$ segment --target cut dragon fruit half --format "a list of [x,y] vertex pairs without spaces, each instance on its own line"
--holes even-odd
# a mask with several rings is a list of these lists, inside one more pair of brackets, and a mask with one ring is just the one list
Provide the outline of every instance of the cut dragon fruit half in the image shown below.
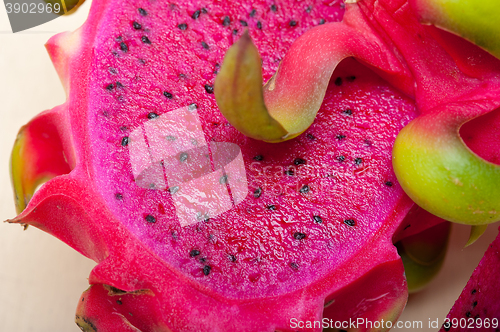
[[[35,118],[21,132],[12,156],[12,172],[20,215],[11,221],[40,227],[99,263],[88,278],[92,286],[82,297],[76,319],[82,329],[112,330],[114,325],[132,329],[176,331],[292,331],[292,321],[315,321],[327,316],[338,320],[352,317],[395,320],[405,305],[407,294],[403,266],[391,238],[412,203],[398,185],[391,167],[391,148],[398,131],[417,115],[411,101],[357,62],[345,62],[327,92],[321,117],[301,138],[278,145],[255,141],[240,134],[217,111],[212,86],[226,50],[247,28],[263,56],[263,77],[269,79],[292,42],[310,27],[342,18],[342,8],[317,2],[303,8],[287,2],[212,3],[164,4],[159,2],[94,2],[87,23],[75,33],[57,35],[46,46],[67,91],[68,102]],[[48,177],[53,177],[32,196],[32,188]],[[53,144],[39,145],[47,135]],[[51,165],[36,162],[51,159]],[[355,310],[357,303],[365,309]],[[374,279],[380,287],[371,286]],[[316,326],[307,330],[322,330]]]
[[[327,27],[310,28],[342,18],[343,5],[314,1],[304,7],[288,2],[201,3],[196,1],[180,4],[144,1],[94,1],[88,21],[76,32],[56,35],[46,45],[68,95],[66,103],[39,115],[21,130],[12,155],[12,174],[19,215],[10,222],[33,225],[55,236],[98,263],[89,278],[91,286],[82,296],[77,311],[77,323],[84,331],[140,331],[321,331],[321,326],[298,323],[319,321],[324,317],[336,322],[352,319],[396,321],[406,302],[407,288],[402,262],[392,243],[400,228],[413,203],[404,193],[393,172],[391,152],[398,132],[419,115],[412,97],[425,104],[421,111],[437,106],[423,97],[449,98],[429,90],[413,91],[413,67],[400,62],[401,54],[386,53],[389,38],[403,43],[404,36],[390,36],[375,28],[381,18],[389,18],[390,29],[409,17],[410,10],[396,11],[399,1],[387,1],[387,8],[366,0],[358,6],[351,5],[343,25],[361,24],[363,37],[373,33],[370,42],[387,47],[374,58],[359,50],[360,62],[347,58],[325,80],[318,113],[312,124],[294,139],[274,145],[243,136],[218,111],[214,96],[214,82],[227,49],[248,30],[262,58],[262,78],[269,80],[288,51],[294,61],[283,60],[279,72],[286,73],[287,65],[306,68],[314,58],[294,57],[292,42],[306,31],[328,31]],[[311,86],[305,81],[286,92],[299,98]],[[490,73],[489,57],[477,67],[481,75]],[[274,77],[276,93],[280,91],[280,75]],[[50,178],[35,194],[36,185]],[[423,223],[415,228],[425,229],[432,223]],[[435,32],[422,30],[427,39]],[[327,41],[343,38],[340,33]],[[413,64],[429,55],[423,53]]]

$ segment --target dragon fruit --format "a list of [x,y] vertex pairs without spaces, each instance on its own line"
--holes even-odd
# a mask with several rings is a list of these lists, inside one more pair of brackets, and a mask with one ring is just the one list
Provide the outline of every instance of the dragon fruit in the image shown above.
[[[46,45],[69,98],[66,103],[41,114],[20,130],[12,155],[12,174],[19,215],[10,222],[32,225],[54,235],[98,263],[89,277],[90,287],[81,297],[77,311],[76,323],[85,331],[265,331],[322,330],[322,317],[335,326],[350,321],[395,322],[407,300],[407,288],[402,262],[392,242],[395,236],[404,240],[405,232],[429,228],[429,223],[402,228],[402,221],[413,204],[400,187],[392,168],[392,148],[398,132],[418,115],[413,90],[413,69],[426,54],[411,63],[403,62],[411,53],[395,54],[382,27],[374,28],[378,19],[392,16],[403,2],[387,1],[388,8],[374,7],[372,0],[350,6],[344,24],[356,24],[382,48],[382,58],[362,63],[348,58],[336,66],[331,81],[322,76],[324,91],[314,95],[319,111],[310,127],[291,133],[297,138],[276,144],[254,140],[243,135],[217,111],[213,85],[226,51],[247,29],[262,58],[262,77],[269,81],[294,40],[312,27],[342,19],[343,5],[314,0],[303,6],[286,2],[250,1],[236,4],[196,2],[179,4],[144,1],[107,1],[93,1],[90,17],[81,29],[53,37]],[[282,91],[278,74],[275,87],[289,97],[308,91],[307,80],[290,90]],[[474,49],[481,73],[492,72],[489,59]],[[292,53],[292,62],[283,61],[278,73],[287,72],[287,63],[307,67],[311,64]],[[422,28],[422,35],[428,42],[438,37],[449,38]],[[434,102],[422,101],[422,96],[435,96],[427,90],[416,98],[430,110]],[[414,19],[407,6],[398,19]],[[363,48],[353,54],[366,61]],[[50,179],[35,192],[36,185]],[[342,39],[341,33],[330,41]],[[371,330],[362,324],[359,330]]]
[[[157,2],[129,2],[95,1],[87,22],[78,32],[57,35],[46,46],[68,94],[68,102],[38,116],[22,129],[12,155],[12,172],[20,215],[11,222],[33,225],[52,234],[99,263],[88,278],[92,286],[81,298],[77,316],[79,326],[87,330],[110,330],[233,331],[291,331],[297,325],[327,317],[339,322],[353,318],[396,320],[408,297],[402,263],[390,239],[412,203],[397,184],[391,165],[391,145],[401,128],[416,116],[413,103],[367,69],[348,62],[331,85],[319,120],[301,137],[277,146],[243,137],[218,113],[212,91],[213,80],[227,48],[248,28],[263,57],[265,79],[271,77],[292,41],[312,26],[341,19],[343,8],[314,2],[302,8],[285,2],[214,3],[164,4]],[[232,207],[228,210],[186,216],[202,204],[213,207],[212,197],[196,205],[182,204],[184,192],[196,180],[194,189],[222,193],[216,198]],[[147,161],[158,145],[171,143],[183,147],[195,139],[197,144],[159,162]],[[164,134],[163,144],[148,134],[149,149],[141,150],[141,130],[149,130],[150,126],[182,131]],[[247,183],[243,194],[238,198],[238,161],[243,163]],[[229,156],[215,152],[223,143],[238,147]],[[53,176],[32,196],[37,183]],[[175,173],[165,167],[173,163],[183,172]],[[158,170],[171,172],[167,178],[156,176]],[[322,330],[315,324],[311,331]]]
[[500,292],[498,287],[498,283],[500,270],[500,236],[498,236],[488,248],[484,256],[477,267],[474,271],[469,281],[448,315],[440,331],[468,331],[472,329],[480,331],[496,331],[500,330]]

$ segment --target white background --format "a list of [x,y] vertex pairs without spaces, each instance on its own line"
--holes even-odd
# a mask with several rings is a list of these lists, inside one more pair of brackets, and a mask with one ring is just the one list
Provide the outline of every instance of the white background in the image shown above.
[[[0,223],[0,332],[63,332],[80,331],[74,323],[74,313],[79,296],[88,287],[87,276],[95,264],[58,240],[32,227],[24,232],[20,226]],[[18,129],[38,113],[64,102],[65,96],[57,75],[43,46],[50,37],[58,32],[76,30],[84,21],[91,5],[88,0],[77,13],[67,17],[63,17],[23,32],[12,34],[4,7],[0,4],[0,222],[16,216],[9,174],[9,155]],[[458,225],[454,227],[449,253],[443,270],[426,290],[410,296],[408,305],[400,320],[405,321],[423,321],[424,328],[414,331],[432,331],[427,326],[428,321],[439,319],[440,324],[458,296],[488,245],[496,237],[498,224],[489,226],[487,234],[471,247],[462,250],[468,236],[468,227]]]

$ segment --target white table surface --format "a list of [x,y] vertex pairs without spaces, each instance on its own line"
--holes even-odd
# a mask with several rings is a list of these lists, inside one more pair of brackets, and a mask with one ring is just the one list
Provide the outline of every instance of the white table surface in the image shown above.
[[[87,276],[95,264],[58,240],[32,227],[25,232],[20,226],[0,223],[0,332],[63,332],[80,331],[74,323],[74,313],[79,296],[88,287]],[[0,221],[15,217],[14,201],[9,176],[9,157],[18,129],[38,113],[64,102],[64,92],[43,45],[53,35],[59,32],[77,29],[84,21],[91,5],[88,0],[77,13],[68,17],[62,17],[24,32],[12,34],[4,7],[0,5],[0,194]],[[486,235],[470,248],[462,249],[468,235],[468,227],[458,225],[454,227],[448,255],[444,268],[427,289],[410,297],[407,307],[400,319],[404,321],[422,321],[424,327],[420,329],[404,329],[408,331],[433,331],[428,327],[428,321],[439,319],[440,324],[458,296],[488,245],[496,237],[498,224],[490,225]]]

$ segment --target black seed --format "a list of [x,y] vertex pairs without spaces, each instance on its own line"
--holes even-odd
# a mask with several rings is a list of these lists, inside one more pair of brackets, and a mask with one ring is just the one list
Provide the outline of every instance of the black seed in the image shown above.
[[257,23],[257,27],[260,31],[262,29],[262,25],[261,21],[258,21]]
[[114,74],[118,73],[117,72],[115,68],[111,67],[108,68],[109,73]]
[[257,161],[261,161],[265,158],[261,155],[256,155],[253,159]]
[[173,97],[172,93],[165,91],[164,90],[163,94],[166,98],[170,99],[174,98]]
[[192,250],[191,250],[189,254],[191,258],[192,257],[195,257],[201,254],[199,250],[195,249],[194,249]]
[[139,22],[134,21],[133,24],[133,28],[137,30],[138,30],[142,28],[141,24],[137,23]]
[[311,140],[315,140],[317,138],[315,136],[310,133],[309,132],[306,136],[307,138]]
[[116,82],[116,87],[119,88],[123,88],[124,87],[121,82],[116,81],[118,82]]
[[241,25],[244,26],[248,26],[248,23],[246,21],[242,20],[240,20]]
[[297,240],[301,240],[305,238],[306,236],[306,234],[299,232],[295,232],[293,235],[293,237]]
[[385,184],[386,186],[391,187],[392,187],[393,183],[390,181],[386,181]]
[[342,84],[342,79],[341,77],[337,77],[334,82],[336,86],[341,86]]
[[345,156],[341,155],[342,156],[337,156],[336,159],[340,162],[344,162],[345,160]]
[[442,325],[445,331],[449,331],[451,328],[451,323],[447,321],[448,322],[443,323],[443,325]]
[[272,210],[276,210],[276,206],[274,205],[269,205],[268,204],[267,209]]
[[474,289],[471,291],[471,294],[475,294],[477,291],[478,290]]
[[298,166],[299,165],[305,164],[307,162],[304,159],[300,158],[296,158],[293,163]]
[[237,28],[236,30],[235,28],[232,33],[234,34],[232,35],[236,35],[238,32]]
[[284,170],[284,174],[288,176],[294,176],[294,171],[293,169],[289,169],[285,171]]
[[478,303],[479,302],[475,301],[473,303],[473,307],[476,307]]
[[346,77],[346,80],[349,82],[351,82],[355,80],[357,78],[354,76],[350,76]]
[[297,21],[293,20],[292,19],[289,23],[289,24],[291,27],[295,27],[297,25]]
[[213,94],[214,90],[213,91],[213,86],[211,85],[206,84],[204,87],[207,93],[212,94]]
[[158,114],[154,112],[150,112],[150,114],[149,112],[147,116],[148,118],[149,119],[154,119],[159,117],[159,115]]
[[277,10],[277,6],[273,4],[274,5],[270,5],[272,6],[270,7],[273,12],[276,12]]
[[320,25],[321,25],[325,24],[325,20],[324,19],[320,19],[319,24]]
[[186,23],[182,23],[178,25],[178,27],[179,29],[184,31],[185,30],[186,30],[188,26],[187,25]]
[[249,15],[250,17],[254,17],[256,14],[256,9],[252,9],[252,10]]
[[225,16],[222,23],[223,26],[226,27],[230,25],[230,20],[229,16]]
[[142,36],[141,39],[142,42],[146,44],[151,44],[151,42],[147,36]]
[[118,42],[122,41],[123,37],[122,36],[118,36],[116,39],[117,43]]
[[355,221],[352,219],[346,219],[345,221],[344,219],[344,224],[348,225],[349,226],[355,226]]
[[130,137],[126,136],[122,138],[121,143],[122,146],[127,146],[129,142],[129,138]]
[[469,312],[466,312],[465,316],[468,318],[472,317],[471,316],[471,312],[467,311]]
[[260,197],[262,193],[262,189],[259,187],[255,189],[253,194],[254,198],[258,198]]
[[116,302],[118,305],[122,305],[122,301],[121,300],[117,300]]
[[354,161],[355,164],[358,165],[362,164],[363,163],[363,159],[361,158],[355,158]]
[[206,277],[207,276],[209,275],[211,271],[211,267],[209,265],[205,265],[203,268],[203,273]]
[[313,216],[314,221],[317,223],[321,223],[323,222],[322,218],[318,215],[314,215],[316,216]]
[[299,265],[295,262],[291,262],[290,265],[290,266],[293,270],[297,270],[299,269]]
[[198,19],[201,13],[201,10],[196,10],[192,15],[191,17],[194,19]]
[[197,109],[198,107],[196,103],[191,103],[193,104],[188,105],[188,108],[191,110]]
[[300,193],[304,194],[308,193],[310,189],[308,185],[304,185],[299,191]]
[[144,16],[148,16],[147,15],[146,9],[145,11],[143,8],[138,8],[138,13],[139,11],[140,15]]
[[337,135],[336,136],[337,140],[341,141],[342,140],[346,138],[346,136],[344,135],[339,135],[341,134]]
[[106,89],[109,91],[113,90],[114,86],[112,83],[108,85],[107,84]]
[[347,109],[342,112],[342,113],[346,115],[350,116],[352,115],[352,111],[351,109]]
[[117,200],[122,200],[123,199],[123,195],[121,193],[117,193],[116,192],[115,197]]
[[201,44],[203,48],[208,50],[210,48],[208,44],[206,42],[202,41]]
[[179,159],[181,162],[185,162],[188,158],[188,154],[186,152],[182,152],[179,157]]
[[155,217],[151,215],[147,215],[145,218],[145,220],[149,223],[154,223],[156,222],[156,218]]
[[177,138],[176,137],[172,135],[169,135],[164,138],[168,141],[175,141]]
[[228,176],[226,175],[224,175],[220,177],[219,182],[221,184],[226,184],[228,179]]
[[174,187],[170,187],[166,190],[170,191],[168,192],[173,195],[174,194],[180,189],[179,186],[172,186]]
[[202,8],[201,11],[202,13],[207,14],[208,12],[206,8]]
[[308,6],[305,11],[308,13],[310,13],[312,11],[312,7],[310,6]]
[[234,262],[236,262],[237,259],[235,255],[231,254],[229,254],[228,257],[229,261]]
[[127,52],[128,50],[128,46],[123,42],[120,43],[120,48],[123,52]]

